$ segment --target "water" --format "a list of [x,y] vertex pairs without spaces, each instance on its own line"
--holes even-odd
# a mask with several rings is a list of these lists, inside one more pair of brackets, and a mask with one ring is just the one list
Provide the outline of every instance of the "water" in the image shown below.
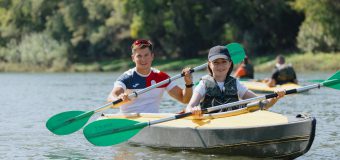
[[[0,73],[0,80],[0,159],[125,159],[203,159],[224,159],[229,158],[223,155],[215,155],[195,153],[186,151],[170,151],[145,147],[136,147],[125,144],[125,143],[109,147],[96,147],[87,142],[83,136],[82,131],[66,136],[57,136],[49,132],[45,127],[45,122],[53,115],[64,111],[77,110],[93,110],[105,103],[106,96],[111,90],[114,80],[120,73]],[[326,88],[315,89],[306,94],[300,94],[288,96],[279,101],[271,110],[272,111],[284,114],[295,115],[299,113],[307,113],[316,117],[317,121],[317,128],[315,140],[309,152],[297,159],[301,160],[306,159],[337,159],[340,155],[340,142],[339,138],[340,122],[339,114],[340,108],[340,91]],[[166,94],[165,94],[161,109],[164,112],[176,112],[183,108],[183,105],[174,101]],[[333,73],[327,73],[319,72],[317,73],[305,73],[299,76],[300,79],[325,79]],[[195,74],[194,79],[196,79],[205,73],[204,72]],[[183,86],[183,79],[176,82]],[[95,115],[89,120],[92,121],[99,116]],[[235,159],[245,159],[241,157],[232,157]],[[113,113],[118,110],[105,111]],[[264,77],[264,74],[259,74],[258,77]]]

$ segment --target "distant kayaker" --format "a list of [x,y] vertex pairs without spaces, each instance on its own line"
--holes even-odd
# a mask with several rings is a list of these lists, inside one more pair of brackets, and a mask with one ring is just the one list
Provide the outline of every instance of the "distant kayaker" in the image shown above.
[[273,72],[271,78],[267,81],[267,85],[270,87],[274,87],[277,85],[281,85],[287,83],[293,83],[298,84],[296,73],[294,69],[291,65],[287,65],[285,62],[285,60],[284,56],[280,55],[279,54],[276,58],[276,64]]
[[237,69],[234,74],[234,77],[237,78],[241,78],[254,79],[254,68],[253,66],[249,61],[248,57],[246,56],[243,61]]
[[130,100],[127,95],[137,90],[140,90],[160,82],[169,78],[168,74],[151,67],[154,57],[153,46],[151,42],[152,41],[140,39],[133,42],[131,47],[132,51],[131,59],[135,63],[135,67],[125,72],[115,81],[114,86],[107,99],[110,102],[121,98],[124,104],[120,108],[120,112],[125,113],[155,113],[159,112],[160,103],[164,91],[167,91],[170,96],[183,103],[188,103],[192,95],[193,87],[192,75],[190,73],[189,68],[184,68],[181,72],[185,74],[184,79],[186,87],[183,89],[172,82],[151,90],[142,95]]
[[[230,56],[229,52],[226,47],[222,46],[215,46],[209,50],[208,61],[208,65],[209,75],[202,77],[198,85],[194,89],[192,98],[186,108],[186,112],[193,112],[194,116],[201,116],[201,108],[208,108],[214,106],[220,105],[237,101],[241,99],[246,99],[258,96],[253,92],[249,90],[236,79],[231,76],[230,75],[233,69],[233,63]],[[273,98],[263,102],[264,104],[264,108],[268,108],[277,102],[277,100],[285,95],[285,91],[278,91],[277,94],[279,95],[278,98]],[[236,106],[228,110],[238,109],[244,106]],[[221,110],[224,111],[229,111],[227,110]]]

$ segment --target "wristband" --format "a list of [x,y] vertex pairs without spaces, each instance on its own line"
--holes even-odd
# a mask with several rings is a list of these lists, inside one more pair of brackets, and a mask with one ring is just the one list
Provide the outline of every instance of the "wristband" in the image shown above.
[[185,86],[187,88],[191,88],[195,85],[192,83],[188,85],[186,83]]

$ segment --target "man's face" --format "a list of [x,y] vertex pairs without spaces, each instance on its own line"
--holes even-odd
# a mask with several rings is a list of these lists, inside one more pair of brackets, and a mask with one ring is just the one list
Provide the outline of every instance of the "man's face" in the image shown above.
[[133,54],[131,56],[133,61],[136,65],[137,69],[150,69],[152,64],[153,58],[154,60],[154,54],[150,51],[151,50],[147,47],[142,49],[140,48],[135,50]]

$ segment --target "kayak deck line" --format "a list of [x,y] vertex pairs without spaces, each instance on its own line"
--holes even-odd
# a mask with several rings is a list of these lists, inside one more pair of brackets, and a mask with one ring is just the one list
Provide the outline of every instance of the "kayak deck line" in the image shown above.
[[[248,114],[240,114],[237,116],[227,114],[228,112],[224,113],[224,117],[218,117],[210,118],[214,116],[207,116],[207,118],[201,119],[178,119],[158,124],[155,124],[155,126],[178,127],[179,128],[198,128],[203,129],[208,128],[206,129],[217,128],[215,129],[222,128],[242,128],[252,126],[265,126],[285,124],[288,123],[288,118],[277,113],[265,111],[260,109],[259,111],[247,113]],[[154,116],[149,117],[150,114],[140,114],[140,116],[131,118],[131,120],[142,122],[146,122],[156,120],[161,118],[168,117],[168,116],[154,118],[156,117]],[[110,118],[119,118],[114,116],[116,114],[112,114],[101,117],[101,119]],[[227,125],[224,121],[228,120]],[[268,119],[272,119],[269,122]],[[161,114],[164,115],[166,114]]]
[[[247,113],[256,111],[260,109],[259,105],[258,107],[258,102],[255,102],[247,104],[247,107],[234,110],[226,112],[211,113],[203,114],[202,117],[198,118],[191,116],[182,118],[185,119],[212,119],[221,118],[225,117],[234,116]],[[99,119],[114,118],[124,118],[133,119],[142,117],[155,118],[161,118],[174,116],[177,114],[173,113],[121,113],[109,114],[105,114],[103,113]]]

